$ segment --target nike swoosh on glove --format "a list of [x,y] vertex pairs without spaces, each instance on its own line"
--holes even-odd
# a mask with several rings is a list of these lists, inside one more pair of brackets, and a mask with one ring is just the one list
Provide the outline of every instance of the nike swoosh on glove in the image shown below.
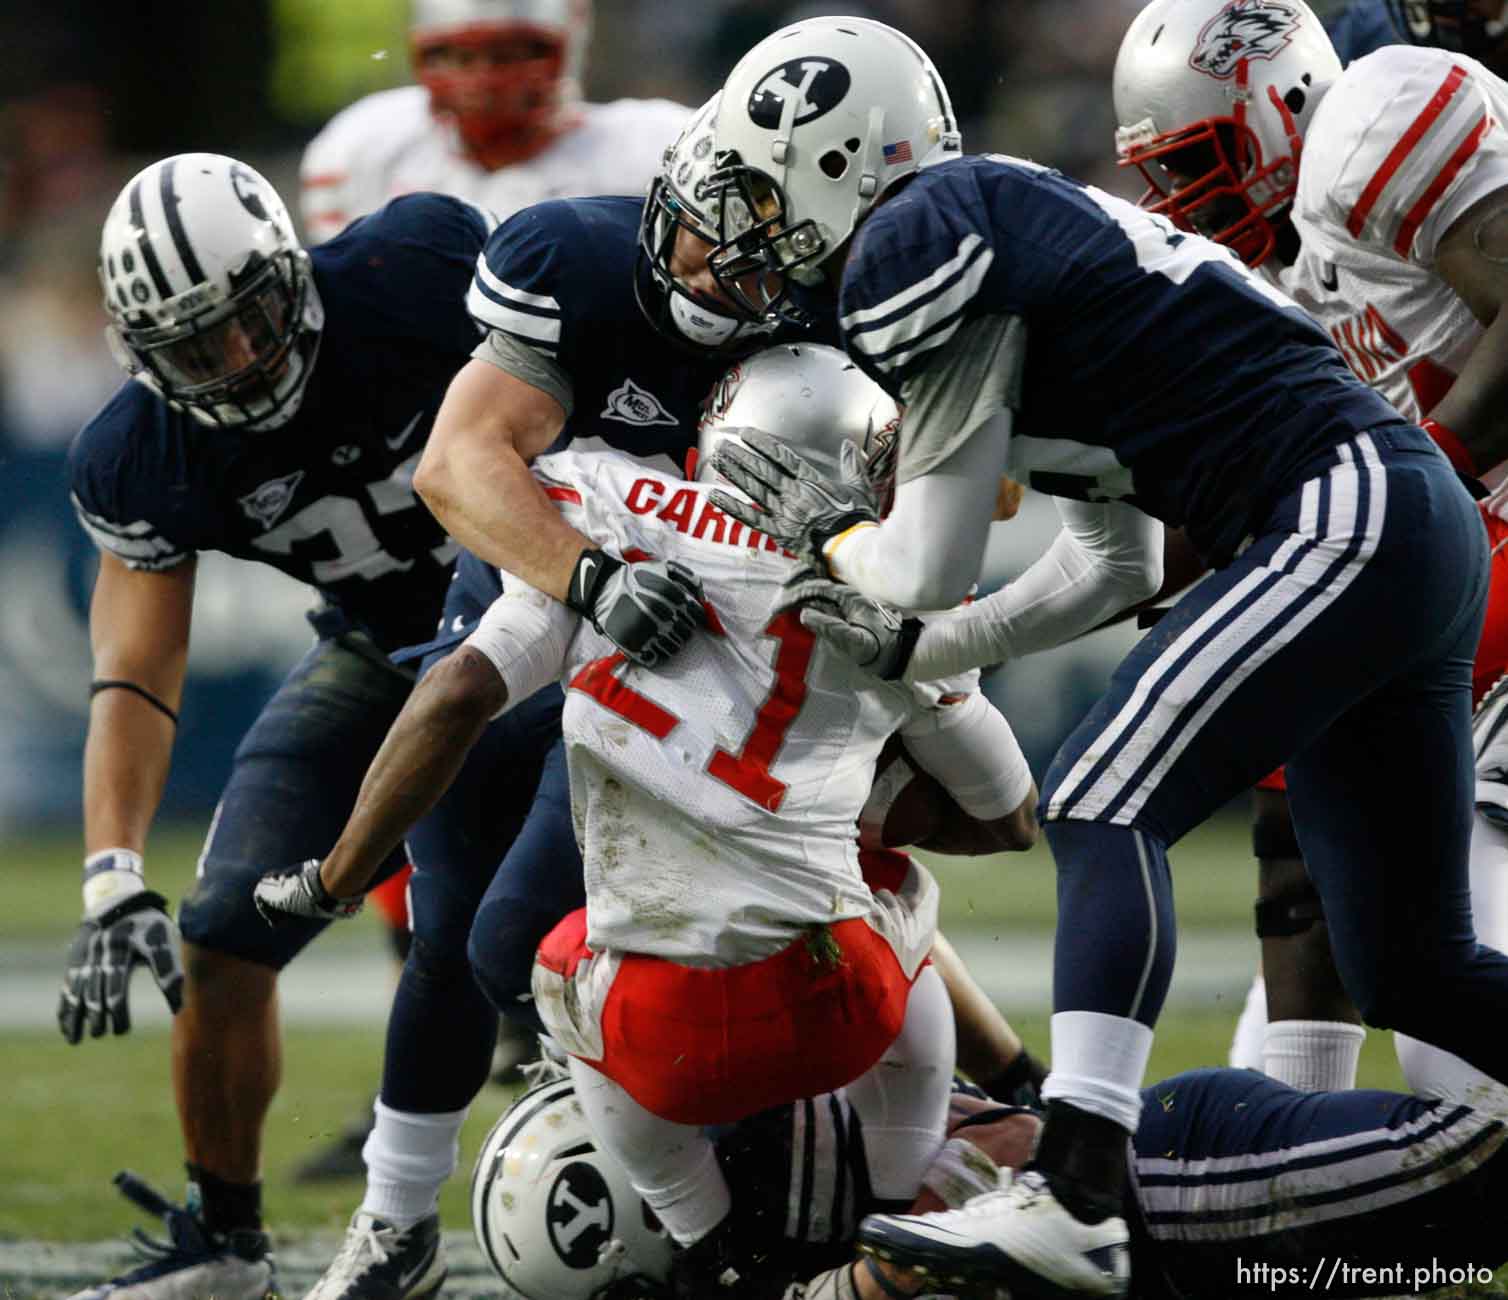
[[713,456],[713,469],[752,498],[753,505],[719,490],[710,494],[711,503],[725,514],[775,539],[820,573],[830,573],[822,548],[834,537],[857,524],[879,522],[878,503],[857,445],[846,441],[841,448],[839,482],[826,480],[798,453],[774,436],[754,429],[738,429],[737,438],[721,441]]
[[184,973],[178,928],[166,913],[166,899],[155,891],[140,889],[94,917],[85,917],[71,941],[57,1013],[60,1032],[70,1045],[80,1042],[86,1024],[91,1037],[102,1037],[108,1028],[116,1035],[128,1033],[131,1026],[128,998],[131,974],[138,965],[147,966],[174,1015],[181,1009]]
[[867,596],[852,587],[803,570],[786,584],[781,609],[799,608],[801,623],[824,643],[871,675],[890,682],[904,676],[922,629],[922,621]]
[[277,869],[264,873],[254,886],[253,895],[258,911],[269,924],[275,926],[293,917],[311,920],[333,921],[353,917],[363,908],[365,895],[348,898],[336,898],[327,892],[319,876],[320,860],[310,860],[296,866]]
[[634,663],[647,668],[657,667],[686,645],[696,628],[706,623],[702,582],[689,568],[675,561],[649,561],[627,564],[599,550],[583,550],[573,571],[565,603],[585,617]]

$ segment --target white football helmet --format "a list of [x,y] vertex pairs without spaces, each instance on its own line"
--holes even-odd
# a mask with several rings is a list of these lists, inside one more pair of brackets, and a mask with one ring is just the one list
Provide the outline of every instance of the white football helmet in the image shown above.
[[961,139],[946,88],[928,56],[902,32],[870,19],[819,16],[787,27],[760,42],[739,61],[724,83],[714,137],[717,169],[696,194],[718,224],[719,240],[708,261],[724,290],[752,316],[789,311],[785,279],[813,285],[823,282],[822,264],[840,250],[862,217],[887,190],[922,167],[959,154]]
[[571,124],[578,110],[591,24],[591,0],[414,0],[410,26],[411,57],[417,79],[429,92],[432,112],[453,121],[466,151],[483,167],[493,170],[536,154]]
[[480,1247],[503,1282],[506,1300],[589,1300],[605,1288],[637,1278],[664,1284],[670,1275],[671,1240],[618,1163],[597,1145],[568,1078],[526,1092],[505,1112],[484,1141],[471,1180],[472,1222]]
[[103,228],[98,267],[111,324],[107,333],[118,361],[135,378],[204,425],[267,430],[285,423],[296,411],[314,366],[324,316],[307,255],[298,243],[287,210],[271,185],[249,166],[222,155],[196,153],[173,156],[148,166],[126,185],[110,210]]
[[695,112],[675,143],[666,150],[658,176],[651,183],[640,223],[635,288],[642,311],[661,334],[704,351],[729,352],[753,346],[776,327],[778,322],[732,314],[692,294],[673,274],[672,263],[678,231],[685,228],[709,248],[718,242],[717,224],[696,194],[713,169],[713,132],[720,92]]
[[1322,98],[1343,68],[1320,21],[1303,0],[1153,0],[1133,21],[1120,46],[1113,78],[1117,154],[1121,165],[1139,167],[1151,188],[1142,203],[1181,226],[1231,246],[1250,266],[1260,265],[1272,252],[1296,190],[1302,138]]
[[720,377],[706,401],[699,424],[695,478],[704,481],[719,479],[711,465],[717,446],[750,427],[788,442],[819,473],[836,481],[838,477],[843,443],[854,442],[864,459],[867,476],[879,496],[882,513],[888,509],[893,490],[900,413],[897,404],[839,349],[806,343],[771,346],[738,363]]

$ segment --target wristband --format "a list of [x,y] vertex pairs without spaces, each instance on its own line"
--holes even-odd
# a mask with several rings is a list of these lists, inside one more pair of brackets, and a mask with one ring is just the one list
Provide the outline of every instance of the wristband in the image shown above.
[[833,562],[836,551],[841,544],[860,531],[879,527],[878,522],[868,516],[856,516],[838,521],[840,526],[838,530],[820,541],[817,549],[828,571],[828,576],[838,578]]
[[1432,417],[1426,417],[1420,421],[1420,426],[1432,439],[1459,473],[1475,478],[1479,473],[1473,458],[1456,432]]
[[82,891],[84,905],[87,911],[94,912],[107,902],[126,898],[144,889],[144,865],[142,855],[122,847],[100,851],[89,855],[84,860]]

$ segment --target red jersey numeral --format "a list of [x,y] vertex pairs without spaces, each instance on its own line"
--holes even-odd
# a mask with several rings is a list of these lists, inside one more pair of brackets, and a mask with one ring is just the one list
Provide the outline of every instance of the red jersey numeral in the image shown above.
[[616,669],[628,661],[621,651],[587,663],[571,680],[569,688],[581,691],[595,699],[610,711],[641,728],[658,739],[664,739],[680,721],[677,717],[622,682],[615,674]]
[[776,638],[775,679],[771,691],[756,713],[754,725],[739,754],[717,749],[707,767],[709,774],[769,811],[778,811],[788,787],[771,775],[770,768],[803,704],[807,695],[806,675],[815,644],[815,636],[800,623],[798,612],[789,610],[777,615],[766,627],[764,635]]

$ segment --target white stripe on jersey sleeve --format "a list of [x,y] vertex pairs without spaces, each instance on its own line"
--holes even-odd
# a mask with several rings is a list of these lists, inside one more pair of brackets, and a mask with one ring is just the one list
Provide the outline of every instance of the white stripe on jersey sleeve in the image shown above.
[[495,275],[487,264],[484,253],[477,258],[477,276],[491,296],[523,306],[540,309],[549,314],[559,316],[559,305],[556,299],[547,295],[529,293],[506,284]]
[[507,306],[488,296],[479,280],[474,280],[467,294],[467,308],[469,313],[484,325],[527,339],[536,344],[550,345],[546,350],[553,351],[560,341],[562,328],[560,320],[529,314]]
[[[975,233],[962,239],[958,253],[933,274],[881,304],[843,317],[842,324],[850,344],[887,371],[900,367],[916,353],[940,346],[956,331],[965,305],[975,296],[992,265],[994,254]],[[904,313],[886,325],[865,325],[899,310]],[[907,339],[915,340],[911,346],[892,356],[884,356]],[[955,318],[948,327],[926,333],[951,317]]]
[[174,546],[159,536],[137,540],[128,540],[98,527],[80,513],[81,526],[99,548],[113,554],[130,568],[156,570],[173,567],[189,558],[189,553]]

